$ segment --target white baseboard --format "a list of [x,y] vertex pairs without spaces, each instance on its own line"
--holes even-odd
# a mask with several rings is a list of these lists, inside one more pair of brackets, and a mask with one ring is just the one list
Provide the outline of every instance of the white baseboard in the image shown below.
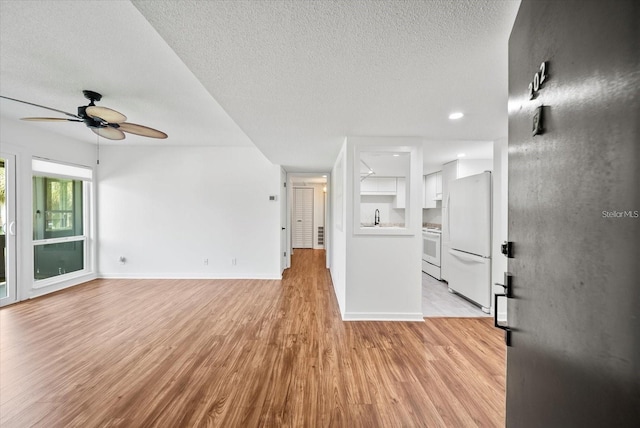
[[363,312],[345,312],[342,317],[342,321],[383,321],[424,322],[423,315],[422,313],[401,313],[375,312],[371,313]]
[[212,280],[225,279],[244,279],[267,280],[282,280],[282,275],[273,275],[269,274],[259,275],[254,274],[250,275],[231,274],[204,275],[200,274],[170,273],[166,274],[148,273],[99,273],[97,278],[110,279],[208,279]]

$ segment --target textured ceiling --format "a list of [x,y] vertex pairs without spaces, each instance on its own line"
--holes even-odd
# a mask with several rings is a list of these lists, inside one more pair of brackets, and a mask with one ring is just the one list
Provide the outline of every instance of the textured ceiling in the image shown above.
[[[164,141],[129,135],[121,144],[208,145],[256,145],[271,161],[293,171],[329,171],[346,135],[425,137],[426,159],[447,159],[473,142],[494,140],[507,135],[507,41],[519,4],[519,0],[331,1],[220,1],[66,1],[0,1],[0,94],[72,112],[86,102],[80,90],[89,88],[105,95],[100,104],[123,112],[129,121],[164,130],[170,137]],[[78,123],[30,123],[49,132],[95,144],[95,135]],[[15,120],[23,116],[44,116],[50,112],[2,100],[0,106],[1,120]],[[453,123],[447,117],[453,110],[465,111],[466,117]]]
[[[83,88],[100,92],[104,96],[98,104],[120,111],[128,117],[128,121],[160,129],[170,136],[164,141],[129,134],[122,142],[103,142],[106,144],[225,145],[249,145],[253,144],[132,4],[127,1],[4,1],[0,2],[0,94],[74,113],[79,105],[89,104],[82,94]],[[95,143],[97,136],[82,124],[75,123],[30,122],[29,125],[69,139]],[[25,116],[65,117],[53,112],[0,99],[0,111],[3,121],[14,121]]]
[[[385,136],[420,136],[430,140],[494,140],[507,135],[507,48],[508,38],[520,1],[473,0],[383,1],[158,1],[135,0],[134,4],[255,144],[274,162],[284,165],[288,170],[329,170],[345,135]],[[449,122],[449,112],[463,110],[467,116],[461,121]]]

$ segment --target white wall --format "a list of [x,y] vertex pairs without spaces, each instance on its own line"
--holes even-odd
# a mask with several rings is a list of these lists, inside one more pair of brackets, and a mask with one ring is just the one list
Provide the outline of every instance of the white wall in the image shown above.
[[[99,275],[107,277],[180,278],[280,278],[280,202],[269,200],[269,195],[280,195],[280,167],[272,164],[255,147],[212,147],[112,146],[101,149],[101,160],[98,173],[99,251]],[[126,257],[126,264],[118,263],[119,256]]]
[[[91,252],[85,263],[88,272],[81,274],[69,274],[59,278],[58,282],[42,287],[34,285],[33,247],[32,243],[33,229],[32,202],[32,175],[31,162],[33,157],[47,158],[54,161],[90,167],[94,167],[96,160],[96,146],[87,142],[73,141],[49,131],[50,127],[32,123],[9,120],[1,120],[0,125],[0,150],[16,156],[17,205],[16,226],[18,299],[21,300],[45,294],[90,280],[95,278],[95,251]],[[94,134],[88,131],[88,139],[93,140]],[[89,241],[89,248],[93,248],[93,242]],[[54,124],[59,127],[65,124]]]
[[345,140],[331,172],[330,190],[329,194],[332,202],[329,204],[332,212],[330,225],[331,229],[328,253],[330,260],[330,272],[334,289],[342,317],[344,318],[346,307],[346,271],[347,259],[346,236],[347,207],[346,194],[345,195],[347,185],[346,150],[347,144]]
[[[507,258],[500,252],[500,246],[508,237],[508,155],[507,138],[494,141],[494,161],[493,180],[494,184],[493,193],[493,228],[492,271],[492,282],[503,283],[504,272],[508,271],[507,262]],[[506,322],[506,317],[507,305],[503,298],[499,303],[498,319]],[[495,293],[504,293],[503,287],[493,287]]]
[[[339,260],[345,267],[343,320],[422,320],[421,297],[421,229],[423,192],[422,177],[422,140],[418,138],[390,137],[349,137],[347,141],[347,146],[343,151],[346,169],[346,178],[344,190],[345,218],[344,238],[346,251],[343,260]],[[409,202],[410,220],[409,235],[372,235],[354,234],[354,228],[361,226],[354,223],[354,203],[360,203],[360,197],[354,197],[354,177],[359,175],[360,161],[353,158],[356,146],[394,146],[415,147],[416,155],[411,164],[411,186]]]
[[396,196],[388,195],[361,195],[361,202],[360,219],[361,223],[374,224],[375,210],[378,209],[380,214],[380,224],[404,224],[405,218],[405,210],[394,208]]
[[[312,186],[314,189],[314,204],[313,237],[313,245],[314,249],[324,249],[324,244],[319,244],[319,239],[318,227],[325,227],[325,208],[326,202],[325,198],[326,194],[324,191],[325,184],[315,184]],[[325,235],[326,237],[326,230]]]
[[[436,224],[442,224],[442,208],[429,208],[427,209],[423,209],[423,224],[429,223]],[[438,201],[438,205],[440,205],[440,201]]]

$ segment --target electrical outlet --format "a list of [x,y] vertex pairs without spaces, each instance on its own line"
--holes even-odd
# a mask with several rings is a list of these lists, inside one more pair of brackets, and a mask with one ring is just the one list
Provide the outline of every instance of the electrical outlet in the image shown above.
[[119,256],[118,262],[119,260],[120,264],[125,264],[126,262],[126,258],[123,256]]
[[204,265],[208,265],[209,263],[209,262],[208,258],[205,258],[204,261]]
[[235,265],[233,266],[237,265],[237,260],[236,258],[232,258],[231,261],[232,265]]

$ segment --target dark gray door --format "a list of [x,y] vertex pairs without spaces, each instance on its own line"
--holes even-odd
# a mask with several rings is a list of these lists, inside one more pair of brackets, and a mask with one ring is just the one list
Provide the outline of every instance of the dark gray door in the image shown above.
[[[508,319],[513,329],[512,344],[507,353],[507,427],[640,427],[640,32],[640,1],[537,1],[523,0],[509,42],[509,238],[514,244],[514,257],[508,261],[514,284],[514,298],[508,300]],[[546,76],[533,100],[529,99],[527,87],[546,60]],[[543,104],[543,133],[532,137],[534,110]]]

